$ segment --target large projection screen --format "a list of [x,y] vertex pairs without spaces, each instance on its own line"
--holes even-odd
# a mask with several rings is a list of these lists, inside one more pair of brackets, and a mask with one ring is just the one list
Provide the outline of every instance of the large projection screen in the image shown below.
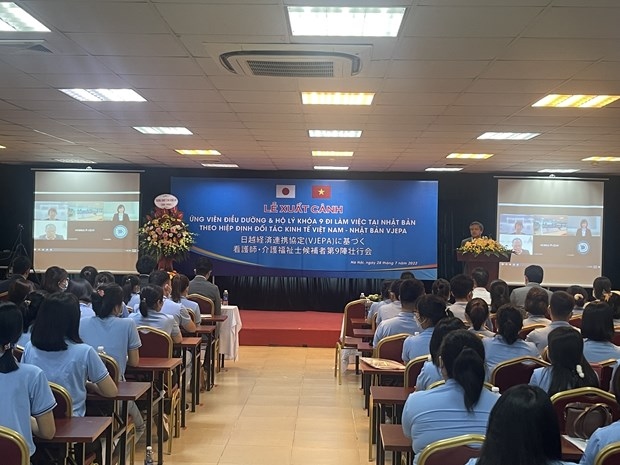
[[419,279],[435,279],[437,274],[437,221],[438,181],[381,181],[302,179],[215,179],[172,177],[172,193],[179,198],[179,206],[197,237],[194,251],[217,260],[217,274],[224,275],[398,278],[403,270],[412,270]]
[[601,275],[602,249],[604,183],[600,181],[561,179],[498,179],[498,238],[503,245],[515,250],[509,263],[500,263],[499,277],[509,283],[515,285],[524,283],[524,268],[531,264],[541,265],[545,271],[543,285],[561,287],[577,284],[591,287],[594,278]]
[[33,237],[33,263],[35,271],[43,271],[53,265],[62,267],[71,272],[79,272],[85,265],[91,265],[102,271],[109,271],[113,273],[135,273],[135,265],[138,254],[138,240],[137,233],[139,225],[140,174],[132,172],[101,172],[81,170],[77,171],[35,171],[35,187]]

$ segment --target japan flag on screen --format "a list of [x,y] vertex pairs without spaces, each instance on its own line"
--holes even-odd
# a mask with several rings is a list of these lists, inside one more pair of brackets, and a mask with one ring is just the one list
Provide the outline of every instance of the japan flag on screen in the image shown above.
[[295,185],[276,185],[276,198],[295,198]]

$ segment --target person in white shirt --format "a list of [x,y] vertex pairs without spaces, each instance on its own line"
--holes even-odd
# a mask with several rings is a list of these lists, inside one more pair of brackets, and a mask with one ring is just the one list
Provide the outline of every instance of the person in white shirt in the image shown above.
[[367,323],[371,325],[374,315],[378,313],[379,308],[383,305],[391,302],[390,295],[390,288],[392,281],[390,280],[384,280],[382,284],[381,293],[382,300],[378,302],[373,302],[370,307],[367,317]]
[[471,277],[474,282],[474,288],[472,292],[472,298],[482,298],[489,306],[491,303],[491,295],[486,288],[488,284],[489,276],[488,272],[485,268],[479,267],[475,267],[471,273]]
[[469,277],[463,274],[460,274],[453,277],[450,282],[451,292],[456,302],[447,308],[452,312],[454,316],[462,320],[463,322],[468,323],[465,312],[465,308],[467,304],[472,297],[472,293],[474,285],[474,281]]
[[380,307],[377,313],[377,317],[376,322],[378,326],[382,321],[383,321],[394,317],[400,313],[402,306],[399,297],[399,290],[401,285],[403,281],[399,279],[393,281],[390,287],[390,296],[391,302],[388,303]]
[[524,327],[536,324],[550,325],[551,321],[546,317],[549,306],[549,298],[546,290],[538,287],[532,287],[529,291],[526,297],[524,305],[524,309],[526,313],[526,317],[523,322]]
[[547,339],[550,333],[555,329],[559,327],[567,327],[577,332],[580,330],[568,324],[574,305],[574,300],[572,296],[564,291],[555,291],[552,296],[549,308],[552,322],[547,327],[536,329],[528,334],[526,341],[535,343],[541,355],[547,345]]

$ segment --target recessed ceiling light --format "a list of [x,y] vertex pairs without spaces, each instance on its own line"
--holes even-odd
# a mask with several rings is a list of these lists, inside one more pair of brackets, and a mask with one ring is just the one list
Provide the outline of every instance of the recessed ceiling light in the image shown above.
[[313,150],[312,152],[312,156],[319,157],[349,157],[353,156],[354,152],[352,151],[331,151],[317,150]]
[[487,132],[476,138],[482,140],[488,139],[495,140],[529,140],[541,134],[539,133],[525,133],[503,132]]
[[188,129],[184,127],[132,127],[143,134],[160,135],[192,135],[193,133]]
[[6,149],[6,147],[2,145],[0,145],[0,149]]
[[145,99],[132,89],[86,89],[74,88],[72,89],[58,89],[61,91],[71,97],[80,101],[97,102],[103,101],[124,102],[146,102],[146,99]]
[[287,6],[292,36],[329,36],[368,37],[397,37],[406,8],[402,7],[387,8],[367,7],[328,7],[306,6]]
[[191,149],[178,149],[174,151],[182,155],[221,155],[220,151],[214,150],[213,150]]
[[306,105],[371,105],[375,94],[373,93],[352,93],[330,92],[302,92],[302,103]]
[[582,159],[582,161],[586,161],[605,162],[616,162],[620,161],[620,157],[610,156],[593,156]]
[[454,159],[487,159],[493,156],[495,154],[481,153],[451,153],[445,158]]
[[349,169],[349,167],[343,166],[332,166],[322,165],[313,166],[315,170],[330,170],[345,171]]
[[585,108],[601,108],[619,99],[620,96],[608,95],[570,95],[550,94],[531,105],[534,107],[562,107]]
[[60,162],[60,163],[77,164],[96,164],[97,162],[91,160],[79,158],[63,158],[59,159],[53,159],[53,161]]
[[357,138],[361,137],[362,131],[360,130],[324,130],[312,129],[308,131],[309,133],[309,137],[322,138]]
[[234,164],[214,163],[202,163],[201,165],[205,167],[214,168],[239,168],[239,164]]
[[7,32],[51,32],[50,30],[24,10],[12,2],[0,2],[0,31]]
[[573,173],[579,171],[579,169],[575,169],[557,168],[547,168],[549,169],[544,169],[538,170],[538,173],[559,173],[557,174],[566,173]]
[[425,171],[430,172],[455,172],[463,170],[463,168],[455,167],[430,167],[425,169]]

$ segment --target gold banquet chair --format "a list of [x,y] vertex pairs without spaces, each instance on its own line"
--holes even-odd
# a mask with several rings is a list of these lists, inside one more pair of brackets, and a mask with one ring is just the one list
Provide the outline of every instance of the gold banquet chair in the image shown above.
[[17,432],[6,427],[0,426],[0,453],[3,465],[30,465],[30,456],[29,449],[23,436]]
[[440,440],[430,444],[421,451],[418,458],[418,465],[433,465],[462,464],[466,463],[469,459],[479,457],[480,453],[480,448],[484,442],[485,436],[474,434],[468,434],[448,439]]
[[608,445],[601,449],[595,458],[594,465],[616,465],[620,463],[620,442],[615,442]]
[[341,334],[336,344],[335,356],[334,375],[338,379],[338,383],[342,384],[341,361],[342,350],[346,348],[356,348],[361,339],[353,337],[353,325],[351,321],[352,318],[365,318],[366,314],[366,299],[359,299],[347,303],[344,310]]

